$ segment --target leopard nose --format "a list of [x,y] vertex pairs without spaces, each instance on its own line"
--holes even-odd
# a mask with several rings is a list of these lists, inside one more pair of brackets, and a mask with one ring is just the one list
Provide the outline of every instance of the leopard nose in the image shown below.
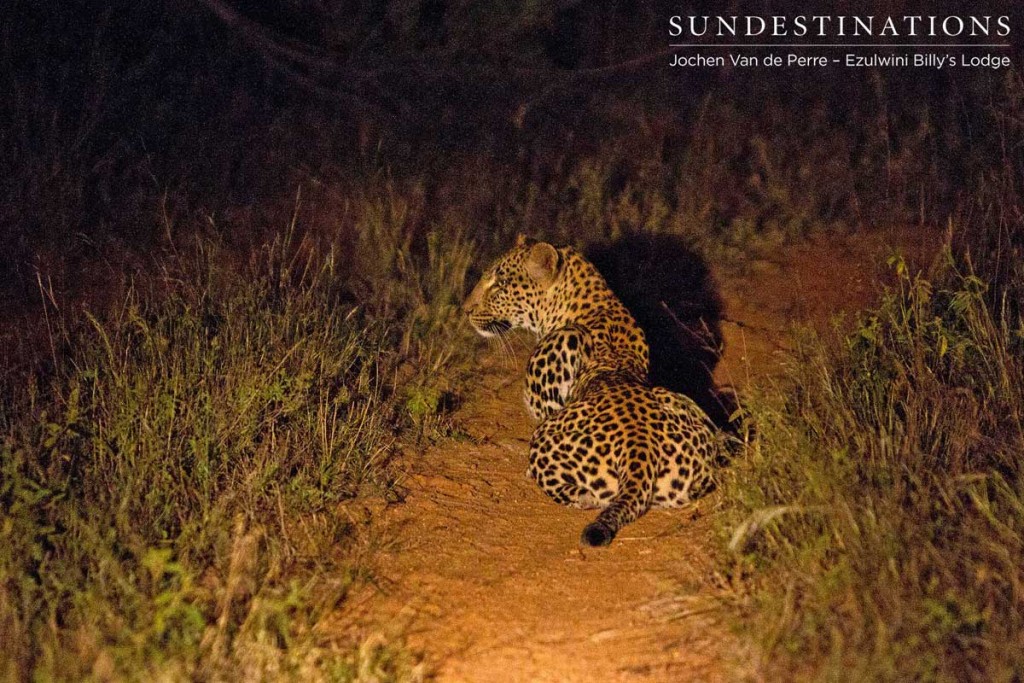
[[465,298],[460,307],[461,310],[464,314],[469,315],[479,308],[480,300],[476,292],[475,291]]
[[462,312],[468,315],[478,308],[483,298],[484,294],[482,283],[478,283],[465,298],[461,306]]

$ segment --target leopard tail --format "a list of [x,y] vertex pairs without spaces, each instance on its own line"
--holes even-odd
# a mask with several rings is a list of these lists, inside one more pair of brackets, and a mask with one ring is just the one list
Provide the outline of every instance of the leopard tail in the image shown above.
[[595,547],[608,545],[622,527],[636,520],[650,508],[654,490],[653,469],[648,463],[643,466],[637,467],[620,479],[618,492],[611,500],[609,504],[598,516],[596,520],[585,527],[581,537],[581,544]]

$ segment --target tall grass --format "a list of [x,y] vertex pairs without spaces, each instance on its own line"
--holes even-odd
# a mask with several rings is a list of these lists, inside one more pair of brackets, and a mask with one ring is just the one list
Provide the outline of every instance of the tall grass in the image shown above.
[[877,309],[864,314],[853,333],[831,342],[809,339],[800,345],[785,384],[769,389],[752,405],[760,436],[727,477],[724,493],[732,508],[726,524],[739,529],[732,538],[735,573],[752,573],[754,590],[746,605],[746,624],[764,651],[763,672],[770,677],[840,680],[1017,680],[1024,669],[1024,353],[1024,322],[1008,312],[1009,301],[988,291],[987,284],[947,252],[939,270],[928,277],[910,274],[900,259],[894,260],[899,281]]
[[[282,677],[348,679],[379,667],[381,676],[413,675],[412,662],[375,647],[359,651],[316,630],[321,617],[342,603],[353,584],[371,575],[375,531],[361,528],[336,509],[339,503],[363,494],[391,499],[397,473],[392,460],[396,442],[440,406],[412,404],[409,397],[438,384],[427,376],[451,363],[452,312],[457,304],[465,260],[454,259],[449,270],[436,270],[437,244],[421,263],[407,244],[395,244],[375,260],[405,270],[368,288],[390,282],[391,299],[377,311],[353,304],[347,254],[295,240],[291,230],[239,268],[208,242],[201,242],[195,256],[168,261],[159,283],[130,288],[122,303],[100,316],[48,307],[47,372],[11,376],[0,409],[0,637],[0,675],[6,679],[276,679]],[[365,234],[377,244],[403,227],[384,223],[369,210],[363,215],[385,232]],[[432,345],[412,345],[424,335],[407,330],[431,322]],[[408,363],[428,370],[423,373],[402,371]],[[470,250],[458,240],[448,247]]]

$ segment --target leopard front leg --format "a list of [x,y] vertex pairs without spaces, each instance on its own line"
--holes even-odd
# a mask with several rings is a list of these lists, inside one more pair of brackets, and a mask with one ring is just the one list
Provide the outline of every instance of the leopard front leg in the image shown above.
[[585,365],[591,353],[592,346],[589,333],[585,329],[574,327],[565,327],[553,331],[542,337],[527,363],[524,396],[529,412],[534,419],[541,421],[564,407],[580,371]]

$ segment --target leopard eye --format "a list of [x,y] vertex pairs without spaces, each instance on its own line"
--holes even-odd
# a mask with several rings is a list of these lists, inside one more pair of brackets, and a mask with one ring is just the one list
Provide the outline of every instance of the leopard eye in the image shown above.
[[510,283],[509,278],[505,277],[498,277],[495,282],[495,286],[498,288],[506,288]]

